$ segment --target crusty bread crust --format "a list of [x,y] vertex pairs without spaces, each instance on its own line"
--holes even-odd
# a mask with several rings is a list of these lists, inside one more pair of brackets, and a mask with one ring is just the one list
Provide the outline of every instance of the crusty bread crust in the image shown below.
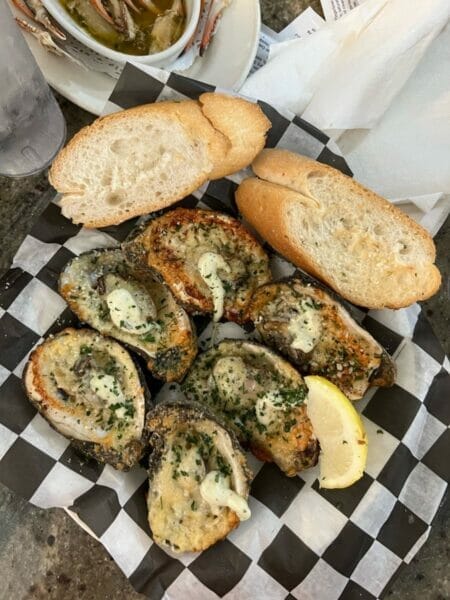
[[298,201],[299,194],[281,186],[252,177],[244,180],[236,190],[236,203],[241,214],[272,247],[295,265],[316,277],[320,277],[318,267],[312,259],[303,253],[301,249],[291,242],[286,232],[286,227],[284,211],[284,204]]
[[[279,252],[296,265],[326,283],[342,296],[355,304],[369,308],[401,308],[430,297],[439,289],[441,278],[439,271],[433,263],[435,259],[435,246],[428,232],[389,202],[333,168],[284,150],[264,150],[253,163],[253,169],[260,178],[250,178],[241,183],[236,193],[236,199],[239,210],[252,226]],[[372,270],[382,273],[370,248],[372,241],[369,234],[361,227],[358,232],[359,244],[349,246],[347,253],[352,253],[347,257],[360,265],[364,264],[366,282],[361,281],[349,271],[341,272],[332,257],[327,264],[319,263],[317,249],[300,241],[300,233],[295,233],[295,220],[303,206],[308,214],[316,214],[317,222],[324,223],[328,218],[320,197],[315,197],[310,185],[313,178],[319,179],[324,175],[333,179],[333,187],[342,192],[357,196],[370,206],[373,221],[377,219],[407,232],[408,236],[421,251],[415,262],[395,262],[392,248],[386,243],[384,256],[393,255],[385,276],[377,285],[367,285]],[[350,212],[358,214],[358,207],[342,206],[342,217],[346,218]],[[330,235],[329,231],[324,226],[322,235]],[[335,229],[330,236],[337,235]]]
[[217,93],[204,93],[199,98],[202,112],[215,129],[223,133],[231,142],[230,151],[217,162],[209,175],[209,179],[217,179],[238,171],[248,166],[264,147],[267,133],[272,124],[258,105],[240,98]]

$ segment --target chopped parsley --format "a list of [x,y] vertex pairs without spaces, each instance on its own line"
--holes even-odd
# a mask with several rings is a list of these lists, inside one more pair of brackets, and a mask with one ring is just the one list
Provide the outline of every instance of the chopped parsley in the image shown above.
[[306,386],[301,386],[297,388],[288,389],[290,388],[280,389],[278,392],[284,405],[294,406],[298,406],[302,404],[307,395],[308,390]]
[[155,342],[155,338],[153,334],[149,332],[141,337],[141,340],[145,342],[151,343]]
[[289,419],[291,420],[287,420],[284,425],[284,432],[287,433],[289,432],[296,423],[297,422],[296,419]]
[[220,454],[217,454],[216,459],[218,469],[222,475],[227,476],[231,475],[231,468],[230,466],[224,459]]

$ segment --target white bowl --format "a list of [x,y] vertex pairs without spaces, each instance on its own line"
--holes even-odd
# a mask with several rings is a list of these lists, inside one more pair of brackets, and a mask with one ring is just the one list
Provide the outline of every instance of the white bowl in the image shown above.
[[171,46],[165,50],[161,52],[145,55],[135,55],[119,52],[111,49],[96,40],[86,31],[78,25],[58,0],[43,0],[44,6],[55,20],[69,33],[81,43],[98,53],[110,59],[119,63],[124,63],[130,60],[134,62],[161,67],[169,64],[174,61],[182,51],[194,33],[199,19],[201,0],[184,0],[186,11],[186,23],[184,31],[180,38]]

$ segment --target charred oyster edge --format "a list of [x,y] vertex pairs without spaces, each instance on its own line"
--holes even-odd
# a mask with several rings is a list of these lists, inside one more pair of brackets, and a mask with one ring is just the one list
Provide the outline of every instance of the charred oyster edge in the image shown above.
[[[148,448],[148,432],[145,426],[146,416],[153,406],[151,394],[142,370],[133,357],[128,353],[137,372],[144,399],[144,408],[145,412],[141,438],[132,440],[120,451],[110,448],[106,448],[99,443],[80,440],[63,434],[47,417],[40,400],[37,396],[40,395],[33,383],[34,376],[33,369],[33,356],[36,350],[45,343],[68,331],[79,331],[74,328],[66,328],[60,332],[50,335],[43,339],[30,355],[22,373],[22,385],[26,396],[37,411],[46,421],[53,430],[70,441],[73,448],[83,456],[89,459],[93,459],[102,464],[107,464],[120,471],[128,471],[144,457]],[[115,344],[121,345],[115,340],[90,329],[94,333],[101,336]]]

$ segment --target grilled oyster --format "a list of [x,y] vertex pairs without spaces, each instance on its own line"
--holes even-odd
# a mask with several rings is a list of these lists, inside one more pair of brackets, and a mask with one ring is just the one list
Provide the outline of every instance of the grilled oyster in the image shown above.
[[150,442],[153,450],[150,456],[149,469],[148,517],[154,540],[179,552],[204,550],[224,537],[243,520],[250,518],[250,512],[247,502],[251,473],[247,468],[245,456],[234,435],[229,432],[202,407],[194,404],[180,404],[167,402],[159,405],[149,415],[146,426],[150,432]]
[[322,375],[338,386],[350,400],[359,400],[369,387],[375,385],[387,387],[393,385],[395,377],[395,365],[387,353],[369,333],[360,327],[343,307],[322,289],[304,281],[297,276],[287,280],[262,286],[255,293],[251,301],[247,315],[254,324],[265,342],[279,351],[298,367],[303,374]]
[[116,342],[91,330],[67,328],[53,337],[47,339],[32,352],[24,372],[24,382],[27,394],[32,403],[53,428],[72,441],[74,446],[85,453],[120,470],[127,470],[138,462],[142,455],[147,441],[144,425],[146,408],[150,400],[150,395],[129,353]]
[[223,316],[228,320],[239,322],[243,320],[245,310],[253,292],[258,286],[270,280],[268,257],[261,246],[245,228],[235,219],[227,215],[207,210],[178,208],[152,220],[146,229],[131,242],[126,245],[126,252],[133,257],[142,257],[143,253],[148,264],[162,276],[174,295],[190,313],[213,314],[214,320],[218,321]]
[[238,340],[224,340],[197,358],[183,383],[183,390],[188,398],[206,404],[223,418],[226,424],[234,430],[240,442],[249,447],[259,459],[269,462],[275,462],[289,477],[317,463],[319,448],[303,403],[307,393],[307,387],[299,374],[289,363],[267,348],[251,342]]
[[104,250],[100,249],[85,253],[69,262],[61,274],[59,288],[61,294],[78,317],[102,333],[113,337],[123,342],[146,358],[148,368],[156,377],[168,381],[175,381],[181,379],[192,362],[197,352],[196,340],[192,325],[188,316],[182,308],[178,306],[170,292],[165,286],[158,282],[149,270],[140,270],[128,264],[120,249]]

